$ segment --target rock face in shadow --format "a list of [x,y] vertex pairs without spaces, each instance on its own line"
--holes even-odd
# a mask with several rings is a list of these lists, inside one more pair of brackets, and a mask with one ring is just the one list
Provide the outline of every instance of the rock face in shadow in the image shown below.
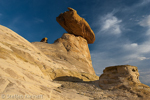
[[[97,80],[98,78],[95,74],[95,72],[93,68],[90,54],[87,41],[83,38],[80,36],[76,36],[72,34],[66,33],[62,35],[63,36],[55,41],[54,44],[49,44],[38,42],[33,42],[32,44],[34,45],[40,50],[48,57],[57,63],[63,66],[63,67],[56,68],[52,68],[51,70],[48,69],[47,71],[50,75],[52,79],[56,79],[54,78],[60,79],[57,77],[66,77],[64,76],[72,77],[76,77],[84,81],[90,81]],[[72,81],[74,81],[73,78]],[[66,79],[68,79],[67,77]],[[70,77],[69,79],[71,79]]]
[[103,70],[103,74],[99,77],[99,86],[103,89],[107,89],[111,90],[116,89],[122,89],[130,91],[136,94],[140,97],[145,97],[150,96],[150,87],[146,85],[141,83],[139,79],[139,73],[137,67],[128,65],[118,65],[120,66],[115,66],[107,67]]
[[67,8],[70,10],[60,14],[56,19],[57,21],[68,33],[73,34],[79,36],[81,36],[87,40],[89,44],[94,43],[95,39],[95,35],[93,31],[90,27],[89,25],[85,20],[85,19],[80,17],[77,13],[77,11],[71,8]]

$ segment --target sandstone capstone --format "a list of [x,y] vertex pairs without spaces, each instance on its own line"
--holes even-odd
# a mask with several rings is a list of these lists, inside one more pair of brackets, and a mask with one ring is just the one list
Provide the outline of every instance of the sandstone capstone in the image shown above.
[[69,33],[72,34],[79,36],[81,36],[87,40],[89,44],[94,43],[95,39],[95,35],[93,31],[90,27],[88,23],[86,22],[84,18],[80,17],[77,13],[77,11],[73,9],[68,7],[69,11],[67,11],[63,13],[62,13],[56,18],[57,22]]

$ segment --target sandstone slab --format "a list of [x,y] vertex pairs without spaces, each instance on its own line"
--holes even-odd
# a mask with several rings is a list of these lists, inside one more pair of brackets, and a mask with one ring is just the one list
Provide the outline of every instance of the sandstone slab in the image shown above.
[[94,43],[95,39],[95,35],[93,31],[90,27],[88,23],[86,22],[84,18],[80,17],[77,13],[77,11],[71,8],[67,8],[70,10],[60,14],[56,19],[59,24],[69,33],[79,36],[81,36],[87,40],[89,44]]

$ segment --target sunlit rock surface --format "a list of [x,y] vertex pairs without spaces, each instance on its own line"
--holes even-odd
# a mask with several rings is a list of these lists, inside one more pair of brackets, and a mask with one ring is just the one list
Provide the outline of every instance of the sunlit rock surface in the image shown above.
[[85,39],[80,36],[76,36],[72,34],[64,33],[63,36],[55,41],[54,44],[49,44],[37,42],[33,42],[32,44],[34,45],[45,54],[45,55],[59,64],[60,64],[64,67],[54,68],[50,70],[48,68],[46,68],[48,73],[49,73],[52,79],[59,80],[64,80],[81,81],[91,81],[98,80],[98,78],[95,74],[95,72],[93,68],[90,54],[87,42]]
[[103,70],[103,74],[99,77],[99,86],[103,89],[113,90],[114,89],[121,89],[130,91],[136,94],[140,97],[149,97],[150,95],[150,87],[146,85],[141,83],[139,79],[139,74],[138,70],[136,66],[126,65],[120,65],[116,66],[113,66],[107,67]]
[[93,31],[90,27],[89,25],[84,18],[80,17],[77,13],[77,11],[71,8],[67,8],[70,10],[60,14],[56,19],[57,21],[68,33],[73,34],[79,36],[81,36],[86,39],[89,44],[94,43],[95,39],[95,35]]

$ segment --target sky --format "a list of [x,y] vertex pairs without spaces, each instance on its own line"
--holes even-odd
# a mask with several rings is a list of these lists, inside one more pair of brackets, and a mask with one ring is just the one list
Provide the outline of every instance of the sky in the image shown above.
[[89,47],[93,66],[97,75],[102,75],[104,67],[119,65],[123,65],[127,64],[130,65],[137,66],[140,74],[140,80],[141,82],[150,86],[150,0],[0,0],[0,24],[7,27],[11,29],[26,39],[31,42],[40,41],[43,37],[47,37],[49,43],[53,43],[57,39],[61,37],[66,31],[57,23],[56,18],[61,13],[68,11],[67,7],[74,8],[80,16],[84,18],[89,24],[94,32],[96,37],[96,41],[92,44],[89,44]]

